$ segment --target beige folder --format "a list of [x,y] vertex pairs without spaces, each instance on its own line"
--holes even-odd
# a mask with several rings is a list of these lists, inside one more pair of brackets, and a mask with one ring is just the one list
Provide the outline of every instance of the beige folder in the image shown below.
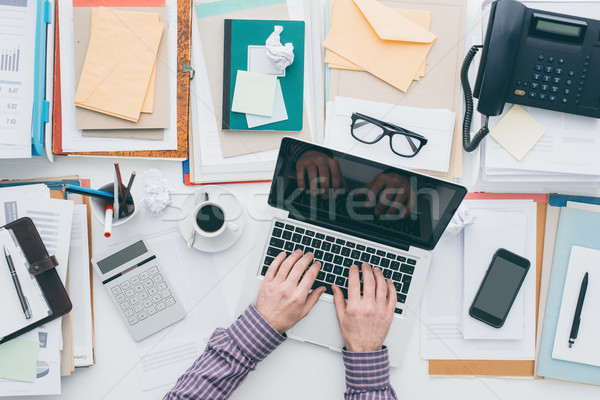
[[462,115],[462,98],[459,75],[464,53],[464,36],[466,20],[466,0],[422,0],[409,2],[393,0],[383,2],[386,6],[393,7],[426,10],[431,11],[431,31],[437,38],[427,57],[425,77],[412,84],[406,93],[404,93],[380,79],[367,72],[331,69],[328,100],[333,101],[336,95],[405,106],[428,108],[446,108],[456,113],[456,123],[453,140],[449,171],[445,173],[425,171],[429,174],[445,179],[462,178],[462,146],[461,137]]

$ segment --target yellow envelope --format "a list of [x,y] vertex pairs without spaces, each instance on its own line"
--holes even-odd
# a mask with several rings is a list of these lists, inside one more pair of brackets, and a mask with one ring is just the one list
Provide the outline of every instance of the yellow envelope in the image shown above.
[[[155,61],[150,80],[145,96],[144,101],[141,112],[144,113],[152,113],[154,106],[155,81],[156,75],[156,59]],[[159,22],[160,18],[159,14],[153,13],[147,13],[127,11],[112,10],[116,15],[125,14],[123,13],[129,14],[133,17],[136,17],[148,21],[155,22]],[[98,8],[92,10],[91,30],[93,31],[93,28]]]
[[[394,8],[387,7],[374,0],[336,0],[332,8],[331,29],[323,45],[330,51],[374,75],[393,86],[405,92],[414,78],[418,76],[424,65],[427,55],[436,39],[435,35],[405,16],[396,12]],[[419,15],[419,10],[408,10],[411,15]],[[333,63],[345,65],[338,60]]]
[[127,13],[119,14],[101,6],[97,11],[88,49],[75,98],[75,105],[117,117],[136,122],[139,118],[155,63],[157,51],[164,28],[164,23],[150,22]]
[[[392,8],[391,9],[403,17],[417,24],[429,32],[431,20],[431,12],[426,10],[417,10]],[[327,49],[325,57],[325,62],[329,64],[329,68],[359,71],[363,71],[365,70],[345,59],[339,55]],[[420,77],[425,77],[426,60],[424,60],[417,75],[412,80],[418,81]]]

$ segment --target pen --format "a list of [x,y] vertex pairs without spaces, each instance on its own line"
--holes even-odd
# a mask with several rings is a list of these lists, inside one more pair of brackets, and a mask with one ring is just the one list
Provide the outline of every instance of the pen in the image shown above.
[[114,164],[117,180],[119,199],[118,203],[119,215],[116,217],[120,217],[121,213],[121,210],[125,208],[123,201],[124,198],[126,198],[124,194],[124,187],[121,176],[120,169],[118,162],[115,161]]
[[[107,200],[114,200],[114,195],[113,193],[97,190],[68,184],[63,187],[65,191],[82,195],[100,198]],[[131,197],[127,197],[127,203],[129,204],[133,203],[133,199]]]
[[[131,175],[127,186],[124,193],[124,197],[127,198],[128,198],[134,180],[136,176],[136,172],[134,170]],[[120,210],[121,212],[121,214],[125,215],[126,214],[126,210],[125,209],[127,208],[127,212],[128,211],[128,207],[124,207],[124,208]]]
[[105,229],[104,234],[105,237],[110,237],[111,235],[112,228],[112,224],[114,208],[112,203],[110,202],[106,202],[105,213],[105,218],[104,225]]
[[582,281],[579,294],[575,312],[568,343],[570,349],[574,343],[575,339],[577,338],[581,320],[581,314],[583,305],[587,290],[588,282],[588,277],[589,273],[586,272]]
[[9,270],[11,274],[16,291],[24,313],[27,320],[31,318],[31,313],[27,299],[23,293],[20,283],[13,264],[11,256],[5,245],[4,247],[4,252],[6,260],[8,264]]

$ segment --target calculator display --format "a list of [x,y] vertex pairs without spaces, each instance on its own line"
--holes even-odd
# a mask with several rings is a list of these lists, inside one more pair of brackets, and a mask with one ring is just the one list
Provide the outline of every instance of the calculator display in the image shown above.
[[148,250],[142,240],[139,240],[131,245],[119,251],[104,259],[98,261],[97,265],[101,272],[105,274],[148,252]]

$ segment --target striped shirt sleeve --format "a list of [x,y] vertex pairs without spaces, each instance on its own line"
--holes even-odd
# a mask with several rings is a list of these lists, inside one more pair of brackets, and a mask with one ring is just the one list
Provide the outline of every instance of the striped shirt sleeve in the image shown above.
[[164,400],[187,399],[227,399],[231,394],[243,381],[251,370],[284,341],[285,337],[275,330],[258,312],[251,304],[242,315],[227,329],[218,328],[213,334],[205,351],[179,379],[171,391],[165,395]]
[[345,395],[345,400],[397,400],[396,395],[390,383],[390,368],[387,347],[381,350],[373,352],[350,352],[343,349],[342,354],[346,372],[345,376],[347,389]]

